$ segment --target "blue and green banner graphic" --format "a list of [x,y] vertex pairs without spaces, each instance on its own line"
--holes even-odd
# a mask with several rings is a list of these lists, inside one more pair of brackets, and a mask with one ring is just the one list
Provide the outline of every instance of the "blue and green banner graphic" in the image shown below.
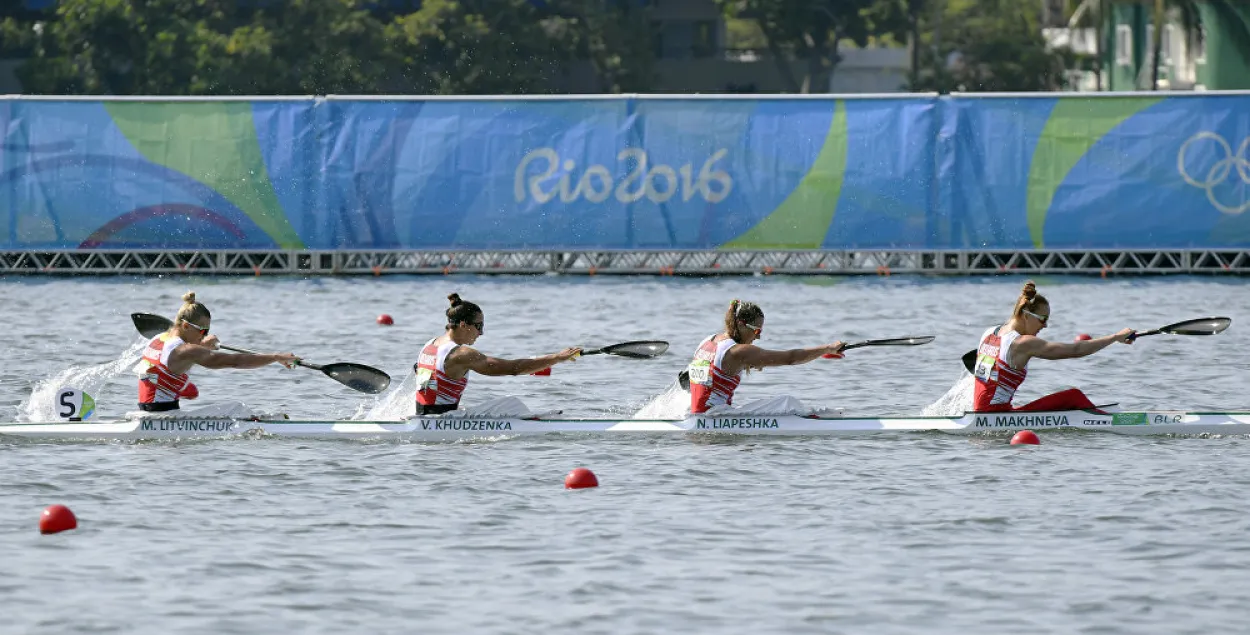
[[649,98],[509,100],[27,100],[0,100],[0,249],[763,249],[987,249],[1210,248],[1250,246],[1250,95],[1197,94],[1193,96],[914,97],[846,99],[709,99]]

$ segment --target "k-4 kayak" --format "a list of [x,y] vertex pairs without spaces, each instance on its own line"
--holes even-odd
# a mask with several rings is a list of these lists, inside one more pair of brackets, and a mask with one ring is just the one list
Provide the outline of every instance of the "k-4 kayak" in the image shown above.
[[679,419],[601,419],[502,417],[440,415],[388,421],[208,417],[148,414],[124,419],[26,423],[0,423],[0,436],[57,440],[126,440],[212,438],[240,435],[340,439],[401,439],[419,441],[448,441],[558,434],[676,434],[723,433],[743,435],[823,436],[936,431],[955,434],[972,434],[1021,431],[1088,430],[1134,435],[1171,434],[1250,434],[1250,412],[1203,412],[1155,411],[1102,413],[1095,411],[1078,410],[1053,412],[971,413],[953,417],[934,416],[890,417],[744,414],[694,415]]

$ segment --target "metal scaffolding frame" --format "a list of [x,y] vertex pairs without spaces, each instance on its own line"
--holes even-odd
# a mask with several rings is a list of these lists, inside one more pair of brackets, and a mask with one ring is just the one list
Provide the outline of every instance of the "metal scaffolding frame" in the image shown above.
[[652,251],[580,250],[539,251],[269,250],[108,250],[50,250],[0,251],[0,274],[42,275],[177,274],[216,275],[356,275],[474,273],[478,274],[669,275],[746,275],[765,274],[887,275],[898,274],[968,275],[1003,273],[1040,274],[1250,274],[1250,250],[943,250],[877,249],[873,250],[721,251],[656,250]]

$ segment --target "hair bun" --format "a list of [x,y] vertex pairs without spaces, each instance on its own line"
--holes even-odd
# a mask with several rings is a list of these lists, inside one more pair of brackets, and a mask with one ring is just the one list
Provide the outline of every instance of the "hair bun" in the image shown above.
[[182,296],[184,303],[192,304],[196,303],[196,293],[193,291],[189,291]]
[[1025,299],[1032,300],[1037,295],[1036,286],[1032,280],[1024,282],[1021,294]]
[[458,306],[464,302],[457,293],[453,293],[447,296],[452,307]]

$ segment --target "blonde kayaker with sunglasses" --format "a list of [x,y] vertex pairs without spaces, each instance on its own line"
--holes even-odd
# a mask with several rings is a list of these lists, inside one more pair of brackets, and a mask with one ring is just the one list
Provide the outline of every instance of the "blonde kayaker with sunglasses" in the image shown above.
[[703,413],[714,407],[732,405],[734,393],[741,380],[741,373],[745,370],[807,363],[826,355],[841,359],[845,343],[838,341],[828,345],[802,349],[770,350],[753,345],[762,335],[765,315],[759,305],[734,299],[725,314],[725,331],[706,338],[695,351],[694,357],[687,369],[691,399],[690,413]]
[[973,371],[975,379],[973,410],[978,412],[1015,411],[1057,411],[1095,408],[1094,404],[1078,389],[1074,388],[1047,395],[1020,407],[1013,407],[1012,398],[1027,376],[1027,364],[1033,357],[1050,360],[1085,357],[1099,351],[1115,342],[1132,344],[1133,329],[1123,329],[1112,335],[1069,343],[1049,342],[1037,336],[1047,326],[1051,312],[1047,299],[1038,293],[1033,281],[1026,281],[1009,320],[1006,324],[986,330],[981,338]]
[[209,334],[211,323],[211,314],[205,306],[197,301],[195,292],[189,292],[182,296],[184,302],[169,330],[152,338],[142,354],[139,383],[139,409],[148,412],[162,412],[180,409],[179,398],[188,392],[189,370],[196,365],[209,369],[230,368],[246,369],[262,367],[272,363],[278,363],[290,368],[299,360],[291,353],[260,354],[219,352],[217,337]]

